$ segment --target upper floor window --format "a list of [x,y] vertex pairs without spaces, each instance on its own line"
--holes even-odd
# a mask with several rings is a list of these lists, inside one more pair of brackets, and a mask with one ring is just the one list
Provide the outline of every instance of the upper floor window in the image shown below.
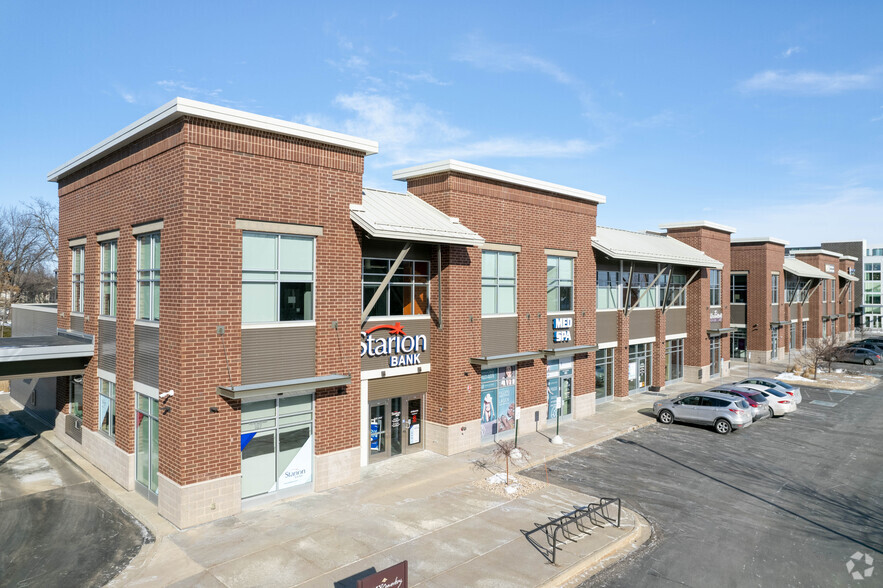
[[881,281],[881,263],[864,263],[865,274],[864,281]]
[[[429,261],[411,261],[407,260],[402,262],[372,309],[368,316],[424,315],[429,313]],[[394,260],[386,259],[364,258],[362,262],[362,306],[363,310],[373,297]]]
[[84,313],[84,289],[85,267],[85,247],[79,246],[71,248],[72,260],[72,297],[71,312]]
[[635,306],[640,308],[653,307],[657,306],[657,290],[655,282],[657,276],[655,272],[632,272],[630,282],[629,279],[629,274],[624,272],[622,276],[623,292],[623,308],[628,308]]
[[136,318],[143,320],[158,321],[160,308],[160,233],[156,232],[138,236],[137,269],[137,295],[138,301]]
[[615,271],[597,271],[597,301],[596,305],[599,310],[618,308],[618,292],[619,272]]
[[482,251],[482,315],[503,314],[511,314],[516,312],[516,254],[508,252],[488,251]]
[[778,304],[779,300],[779,274],[773,273],[771,276],[771,304]]
[[735,273],[731,275],[731,303],[747,303],[747,274],[735,274]]
[[242,322],[249,323],[314,320],[314,237],[243,232],[242,299]]
[[822,286],[822,301],[823,303],[827,302],[827,294],[828,290],[827,285],[827,281],[823,281]]
[[710,294],[710,306],[721,306],[721,270],[715,269],[708,269]]
[[573,290],[574,262],[572,257],[547,256],[547,311],[551,312],[560,311],[573,311]]
[[659,286],[666,307],[681,307],[686,305],[686,290],[687,276],[683,274],[672,274],[670,280],[667,273],[663,273],[660,278],[659,282]]
[[104,316],[116,316],[117,280],[117,240],[103,242],[101,245],[101,260],[100,279],[101,285],[100,314]]

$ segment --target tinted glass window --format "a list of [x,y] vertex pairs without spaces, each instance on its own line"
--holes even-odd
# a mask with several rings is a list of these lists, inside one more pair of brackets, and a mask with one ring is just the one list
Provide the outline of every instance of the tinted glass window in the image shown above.
[[765,399],[762,394],[759,393],[750,395],[750,398],[756,402],[760,403],[764,401]]
[[785,397],[789,396],[786,393],[777,391],[777,390],[770,388],[765,391],[765,392],[770,395],[778,397]]
[[697,397],[687,397],[687,398],[682,399],[681,404],[686,405],[698,405],[701,398]]
[[736,403],[739,408],[745,409],[748,409],[750,405],[745,400],[741,400],[737,402]]
[[712,407],[710,406],[715,406],[715,399],[707,397],[702,397],[701,400],[700,405],[703,406]]

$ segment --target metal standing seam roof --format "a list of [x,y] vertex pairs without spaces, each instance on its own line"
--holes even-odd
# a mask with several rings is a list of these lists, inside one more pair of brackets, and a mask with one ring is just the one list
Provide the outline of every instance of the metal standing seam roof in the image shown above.
[[350,216],[353,221],[367,232],[371,237],[420,242],[449,244],[471,246],[480,246],[485,242],[482,237],[460,223],[458,219],[451,217],[410,193],[402,193],[371,189],[363,189],[362,205],[350,204]]
[[784,271],[788,272],[794,275],[801,277],[832,280],[834,277],[809,264],[791,257],[785,257],[783,267]]
[[597,227],[596,236],[592,237],[592,244],[595,249],[615,259],[661,263],[672,263],[682,265],[719,269],[723,269],[723,263],[688,245],[672,237],[657,234],[641,233],[604,227]]
[[838,270],[838,275],[843,278],[849,281],[859,281],[857,277],[851,275],[841,270]]

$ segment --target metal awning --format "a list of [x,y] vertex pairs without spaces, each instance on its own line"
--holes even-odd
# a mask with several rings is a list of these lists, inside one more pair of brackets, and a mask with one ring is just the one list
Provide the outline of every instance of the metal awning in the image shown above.
[[832,280],[834,277],[809,264],[795,258],[785,257],[783,265],[783,270],[799,277]]
[[859,281],[860,280],[856,277],[845,272],[841,270],[838,270],[838,274],[840,277],[853,282]]
[[510,365],[523,361],[529,361],[539,359],[543,357],[543,352],[538,351],[536,352],[524,352],[508,354],[470,358],[470,363],[485,368],[497,367],[501,366]]
[[362,189],[362,204],[350,204],[350,218],[371,237],[415,242],[472,246],[480,246],[485,242],[482,237],[460,223],[458,219],[447,215],[413,194],[369,189]]
[[572,356],[577,354],[586,353],[591,353],[597,351],[598,347],[597,345],[580,345],[576,346],[562,347],[551,349],[545,349],[540,352],[547,358],[555,358]]
[[331,374],[329,375],[255,384],[228,387],[222,386],[217,386],[217,394],[225,398],[233,400],[254,400],[268,398],[283,397],[305,395],[312,393],[315,389],[345,386],[351,383],[350,375]]
[[771,321],[769,326],[777,327],[790,325],[792,321]]
[[91,335],[77,335],[59,330],[58,335],[0,338],[0,379],[17,379],[51,377],[83,374],[88,363],[94,354],[94,341]]
[[725,334],[730,333],[736,331],[736,328],[732,327],[727,328],[711,329],[706,330],[708,335],[713,336]]
[[702,252],[670,236],[646,233],[641,233],[598,226],[596,230],[596,235],[591,238],[593,248],[614,259],[655,263],[664,263],[677,265],[723,269],[723,263],[714,259]]

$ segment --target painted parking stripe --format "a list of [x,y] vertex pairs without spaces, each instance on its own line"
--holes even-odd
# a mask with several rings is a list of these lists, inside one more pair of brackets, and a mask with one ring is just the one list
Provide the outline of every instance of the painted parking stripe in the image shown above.
[[812,404],[828,407],[834,407],[838,405],[836,404],[838,403],[819,400],[813,400],[809,403]]
[[834,393],[842,394],[846,395],[850,395],[854,393],[854,391],[848,390],[842,390],[832,389],[831,392]]

